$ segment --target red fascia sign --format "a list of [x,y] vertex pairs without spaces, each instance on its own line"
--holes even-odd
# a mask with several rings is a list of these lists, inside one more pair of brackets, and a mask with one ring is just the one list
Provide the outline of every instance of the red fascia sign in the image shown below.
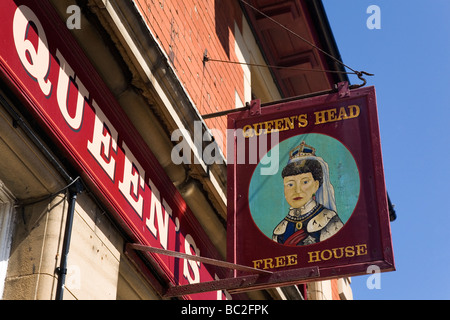
[[391,238],[387,197],[384,178],[375,93],[374,87],[367,87],[270,105],[230,114],[228,118],[228,129],[234,130],[234,140],[229,139],[230,151],[228,157],[228,261],[234,263],[274,272],[317,267],[319,272],[308,280],[317,280],[364,274],[370,270],[390,271],[395,270]]
[[[0,69],[2,78],[16,94],[53,140],[82,174],[84,180],[107,207],[127,233],[137,244],[220,260],[220,255],[146,144],[97,73],[49,2],[25,0],[2,0],[0,17]],[[185,285],[209,281],[224,277],[225,270],[199,262],[163,255],[149,253],[147,257],[169,285]],[[226,297],[223,291],[201,293],[184,297],[199,299],[221,299]]]

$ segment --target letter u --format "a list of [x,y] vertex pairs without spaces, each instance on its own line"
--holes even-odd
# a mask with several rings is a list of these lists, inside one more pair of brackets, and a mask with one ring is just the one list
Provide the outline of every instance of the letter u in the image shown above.
[[[334,248],[332,249],[333,253],[335,259],[339,259],[343,257],[344,253],[344,248],[342,247],[338,248]],[[337,254],[337,250],[340,250],[340,255]]]
[[[255,135],[258,136],[263,132],[263,128],[262,123],[258,123],[253,125]],[[258,130],[258,126],[260,127]]]
[[86,100],[88,99],[89,93],[85,87],[78,78],[75,81],[78,88],[77,100],[75,116],[73,117],[69,114],[68,107],[69,91],[71,78],[75,80],[75,73],[67,62],[62,55],[57,49],[56,56],[60,63],[60,67],[58,80],[57,91],[57,99],[60,110],[62,115],[69,126],[75,131],[80,131],[83,118],[84,105]]

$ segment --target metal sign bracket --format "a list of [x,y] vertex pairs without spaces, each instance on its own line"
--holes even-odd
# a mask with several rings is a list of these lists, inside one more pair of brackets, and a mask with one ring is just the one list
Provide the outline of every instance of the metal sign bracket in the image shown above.
[[338,92],[339,98],[343,98],[348,97],[350,96],[349,83],[345,81],[344,82],[340,82],[337,84],[336,85]]
[[303,281],[307,281],[320,275],[318,266],[291,270],[279,271],[273,272],[236,264],[220,260],[186,254],[179,252],[173,251],[137,244],[127,243],[126,250],[130,249],[166,255],[169,256],[197,261],[208,264],[248,273],[250,274],[187,285],[174,285],[170,284],[160,292],[163,297],[173,297],[204,292],[226,290],[231,294],[283,286],[297,284]]
[[251,117],[252,116],[259,116],[261,113],[261,101],[258,99],[254,99],[256,100],[253,100],[249,103],[247,103],[248,108],[249,107]]

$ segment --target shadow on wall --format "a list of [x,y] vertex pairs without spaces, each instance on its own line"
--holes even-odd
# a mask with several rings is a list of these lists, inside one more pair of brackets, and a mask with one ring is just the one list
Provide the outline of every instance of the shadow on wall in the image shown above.
[[218,38],[228,58],[230,58],[230,33],[234,34],[234,14],[232,14],[232,10],[234,10],[233,2],[226,0],[215,0],[215,31]]

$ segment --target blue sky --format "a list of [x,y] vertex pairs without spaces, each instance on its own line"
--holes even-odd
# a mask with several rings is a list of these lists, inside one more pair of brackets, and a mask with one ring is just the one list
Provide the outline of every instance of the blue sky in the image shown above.
[[[450,0],[417,1],[397,0],[323,0],[324,5],[343,61],[354,69],[374,73],[375,77],[367,77],[368,84],[376,87],[386,186],[397,213],[397,220],[391,223],[391,228],[397,271],[381,274],[381,289],[369,290],[366,284],[368,276],[352,277],[353,299],[450,299],[450,211],[446,202],[450,197],[450,24],[448,17],[450,10]],[[381,29],[367,29],[366,22],[370,15],[365,12],[370,5],[378,5],[381,13]],[[350,75],[350,83],[360,83],[355,76]]]

